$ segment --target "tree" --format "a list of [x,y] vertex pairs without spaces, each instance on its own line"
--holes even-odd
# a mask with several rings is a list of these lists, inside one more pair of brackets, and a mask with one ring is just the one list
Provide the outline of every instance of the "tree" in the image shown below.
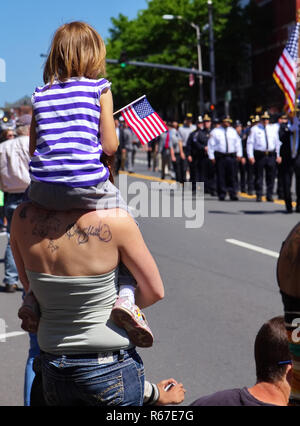
[[[119,59],[121,51],[126,51],[128,59],[149,62],[174,65],[190,68],[197,65],[196,34],[187,22],[180,20],[165,21],[161,18],[165,14],[180,15],[190,22],[194,22],[202,28],[208,21],[208,15],[207,0],[149,0],[147,9],[140,11],[136,19],[132,20],[121,14],[116,18],[112,18],[113,26],[110,30],[110,36],[107,42],[107,58]],[[184,112],[183,105],[196,115],[198,110],[197,106],[198,96],[197,84],[190,89],[188,82],[188,74],[165,70],[144,68],[129,66],[123,68],[113,65],[107,65],[108,78],[112,81],[116,108],[120,107],[140,96],[146,94],[151,104],[166,118],[173,118],[179,114],[181,118]],[[232,73],[228,59],[232,57],[233,46],[236,58],[243,39],[234,34],[234,28],[238,27],[238,32],[245,32],[239,20],[242,14],[242,10],[239,6],[239,0],[214,0],[214,28],[217,51],[218,74],[223,77]],[[209,72],[208,51],[208,36],[203,32],[202,42],[203,62],[203,69]],[[205,87],[206,101],[209,101],[209,80],[205,78]],[[233,21],[228,25],[229,17],[235,16],[234,25]]]

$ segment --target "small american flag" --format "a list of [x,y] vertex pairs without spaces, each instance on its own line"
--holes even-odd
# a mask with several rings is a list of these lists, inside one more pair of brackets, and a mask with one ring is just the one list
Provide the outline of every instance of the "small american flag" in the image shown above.
[[144,96],[143,98],[123,109],[121,113],[124,119],[143,145],[147,143],[166,131],[169,130],[168,129],[163,121],[159,116],[153,109],[147,99]]
[[281,55],[273,73],[273,77],[280,88],[283,92],[285,96],[290,111],[294,111],[295,107],[296,90],[297,82],[297,74],[298,68],[297,64],[298,60],[298,46],[300,23],[297,23],[295,27],[292,32],[287,44]]

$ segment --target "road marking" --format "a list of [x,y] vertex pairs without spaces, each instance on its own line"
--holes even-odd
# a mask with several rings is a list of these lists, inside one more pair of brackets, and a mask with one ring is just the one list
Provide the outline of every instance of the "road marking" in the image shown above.
[[245,248],[264,254],[269,256],[277,258],[279,257],[279,253],[274,251],[269,250],[258,246],[243,242],[238,240],[232,239],[226,239],[225,241],[231,244],[232,244]]
[[176,181],[171,179],[162,179],[157,177],[146,175],[135,173],[130,173],[126,171],[119,171],[119,174],[125,174],[129,176],[130,177],[136,177],[136,178],[148,180],[153,181],[170,183],[171,184],[176,183]]
[[26,334],[26,332],[24,331],[20,331],[18,332],[12,332],[0,334],[0,342],[3,341],[5,341],[6,338],[22,335]]

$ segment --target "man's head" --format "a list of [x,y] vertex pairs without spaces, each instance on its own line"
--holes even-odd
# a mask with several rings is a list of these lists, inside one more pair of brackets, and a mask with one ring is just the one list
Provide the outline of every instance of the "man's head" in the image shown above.
[[239,134],[243,133],[242,132],[242,123],[238,120],[236,120],[234,124],[234,126],[236,130],[238,133]]
[[211,127],[212,122],[210,116],[207,114],[205,114],[203,119],[204,125],[205,128],[209,130]]
[[201,115],[197,117],[197,124],[196,122],[198,129],[203,129],[204,127],[204,123],[203,118]]
[[270,117],[267,111],[265,111],[263,115],[261,117],[261,121],[264,126],[267,126],[265,125],[269,124],[270,120]]
[[287,375],[291,369],[290,361],[291,357],[289,346],[288,336],[286,331],[284,319],[282,316],[278,316],[271,319],[264,324],[260,329],[255,340],[254,351],[256,367],[257,382],[277,383],[285,380]]
[[187,113],[185,117],[184,124],[189,127],[190,126],[192,125],[193,116],[192,113]]
[[32,116],[29,114],[25,114],[21,116],[20,116],[17,121],[16,124],[16,131],[18,136],[28,136],[30,132],[30,127]]
[[222,125],[225,129],[226,128],[230,126],[232,121],[229,116],[223,116],[222,119]]

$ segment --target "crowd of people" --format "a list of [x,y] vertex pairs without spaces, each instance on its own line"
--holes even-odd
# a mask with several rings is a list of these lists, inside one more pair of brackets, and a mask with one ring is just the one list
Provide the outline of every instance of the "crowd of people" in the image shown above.
[[[23,301],[18,313],[23,329],[29,332],[29,351],[25,370],[24,405],[41,406],[88,406],[162,404],[178,404],[184,401],[185,388],[173,378],[163,380],[156,385],[146,381],[143,362],[135,348],[153,346],[154,336],[142,310],[164,298],[164,286],[157,266],[130,211],[115,185],[110,159],[116,152],[116,172],[126,168],[132,172],[138,142],[126,123],[114,120],[110,82],[97,76],[105,72],[105,47],[102,39],[96,31],[86,23],[72,22],[60,27],[54,36],[44,70],[44,85],[35,89],[32,97],[33,113],[18,117],[15,128],[9,129],[0,147],[0,184],[5,196],[3,216],[8,238],[5,255],[4,276],[5,292],[15,292],[19,280],[24,288]],[[266,168],[267,200],[272,201],[276,164],[284,166],[289,145],[291,158],[289,176],[281,175],[287,210],[290,210],[288,189],[293,172],[296,168],[298,147],[296,139],[298,121],[269,125],[269,115],[265,113],[244,129],[239,122],[232,123],[229,116],[213,122],[209,116],[199,117],[194,127],[190,113],[181,127],[175,122],[167,123],[168,130],[151,145],[154,171],[160,167],[162,180],[173,167],[177,182],[183,183],[190,178],[195,192],[198,182],[204,181],[205,191],[224,200],[227,193],[234,202],[237,198],[238,174],[244,165],[244,183],[255,180],[256,201],[261,201],[263,172]],[[255,343],[255,358],[257,369],[257,382],[254,387],[228,391],[196,400],[193,405],[287,405],[293,388],[290,376],[298,371],[290,365],[300,351],[296,345],[289,347],[290,335],[286,333],[287,316],[298,309],[297,280],[287,274],[298,255],[294,242],[298,234],[298,228],[284,244],[278,263],[278,279],[283,298],[286,320],[274,318],[262,326]]]
[[[204,182],[204,192],[216,197],[222,202],[228,194],[231,201],[238,201],[238,192],[252,196],[256,196],[256,201],[261,203],[264,193],[268,202],[274,201],[274,193],[279,200],[284,200],[287,213],[293,213],[292,181],[295,176],[295,190],[296,212],[300,212],[300,188],[299,123],[298,117],[289,117],[285,114],[281,114],[275,118],[270,116],[267,111],[260,115],[251,116],[244,126],[239,119],[234,121],[228,116],[224,116],[220,119],[212,118],[207,114],[198,117],[195,125],[192,114],[187,114],[181,126],[175,121],[166,122],[168,130],[159,137],[150,142],[146,148],[148,169],[154,172],[160,172],[161,179],[165,179],[167,173],[179,183],[192,182],[193,191],[196,192],[198,182]],[[116,171],[125,169],[126,154],[128,161],[127,171],[133,172],[133,157],[139,145],[137,138],[121,117],[116,123],[121,147],[117,157]],[[127,140],[134,140],[128,144]]]

